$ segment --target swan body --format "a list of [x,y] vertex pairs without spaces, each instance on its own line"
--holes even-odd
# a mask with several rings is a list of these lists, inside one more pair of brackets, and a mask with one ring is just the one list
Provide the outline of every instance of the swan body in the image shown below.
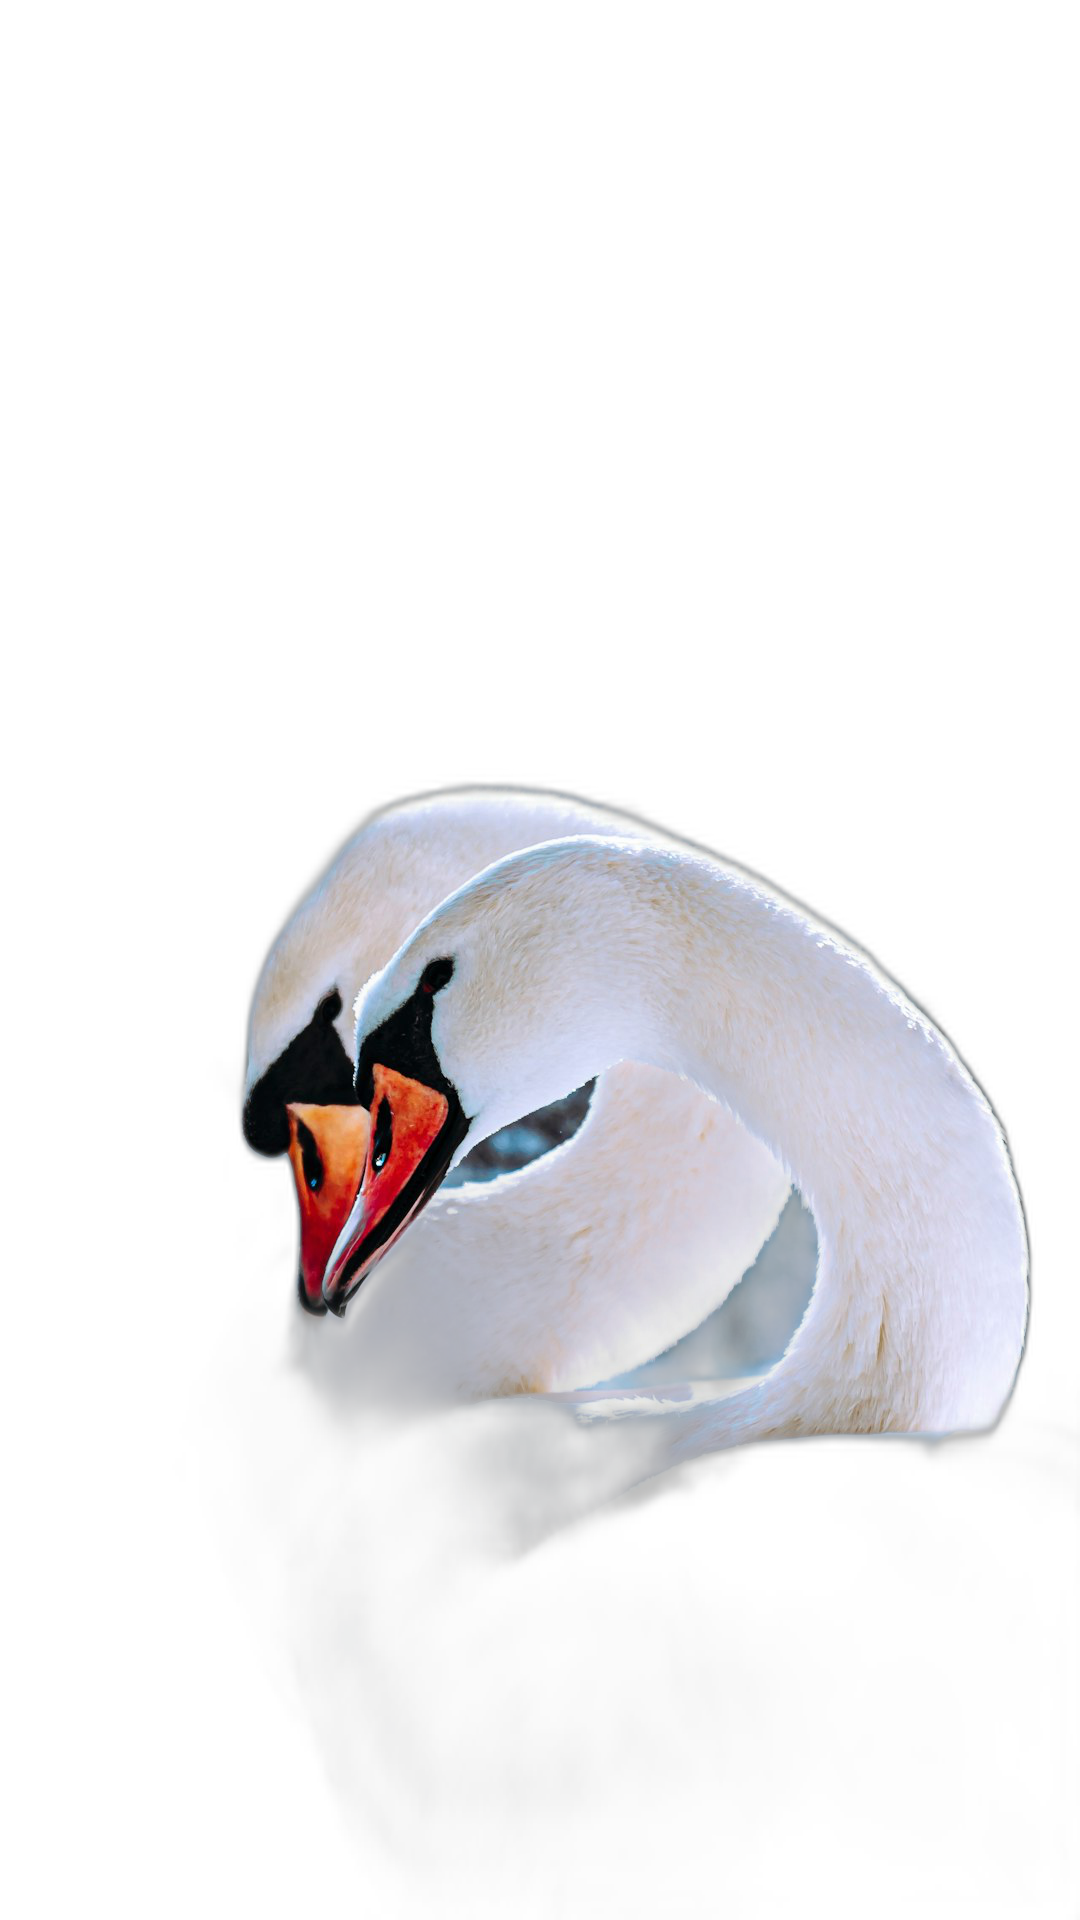
[[[364,1397],[420,1398],[566,1392],[629,1373],[700,1325],[752,1264],[790,1192],[787,1177],[767,1153],[754,1163],[731,1151],[731,1115],[670,1073],[626,1062],[603,1074],[580,1132],[531,1164],[490,1183],[445,1188],[386,1257],[349,1318],[330,1327],[309,1321],[295,1330],[311,1369],[346,1398],[363,1386]],[[654,1126],[662,1139],[679,1143],[678,1164],[659,1190],[647,1220],[641,1218],[644,1144]]]
[[[515,1115],[629,1059],[681,1075],[732,1111],[784,1166],[814,1212],[819,1238],[818,1278],[806,1316],[780,1361],[762,1381],[718,1401],[689,1407],[678,1425],[674,1456],[761,1436],[832,1431],[945,1431],[989,1426],[1009,1394],[1022,1350],[1027,1310],[1027,1247],[1021,1208],[1001,1130],[981,1092],[944,1037],[869,960],[779,896],[701,854],[618,837],[578,836],[515,854],[480,874],[428,916],[359,997],[356,1009],[358,1091],[377,1105],[387,1072],[425,1065],[457,1125],[450,1165]],[[363,1187],[327,1268],[323,1291],[338,1312],[377,1259],[382,1173],[369,1161]],[[655,1190],[651,1137],[636,1155],[639,1219],[647,1231]],[[416,1212],[438,1154],[430,1147],[403,1192]],[[411,1149],[395,1135],[389,1167]]]
[[[474,1906],[477,1860],[495,1860],[503,1909],[521,1899],[521,1862],[553,1829],[590,1832],[589,1864],[598,1887],[626,1846],[628,1807],[645,1834],[677,1837],[661,1849],[649,1896],[671,1906],[671,1859],[691,1862],[676,1891],[700,1905],[701,1865],[693,1835],[713,1831],[718,1807],[734,1812],[724,1888],[737,1914],[773,1910],[772,1834],[794,1822],[798,1872],[788,1872],[776,1908],[798,1913],[807,1884],[828,1888],[834,1911],[915,1911],[933,1897],[993,1910],[996,1892],[1035,1887],[994,1836],[1020,1829],[1052,1853],[1066,1798],[1028,1790],[1002,1747],[1003,1725],[1018,1757],[1067,1737],[1059,1663],[1045,1660],[1034,1685],[1028,1665],[1008,1658],[1018,1621],[1053,1651],[1061,1646],[1069,1529],[1057,1490],[1069,1482],[1061,1452],[1033,1431],[1021,1396],[992,1447],[760,1447],[701,1463],[678,1497],[609,1508],[598,1525],[582,1518],[670,1460],[760,1432],[911,1418],[876,1373],[873,1285],[889,1306],[888,1341],[913,1341],[911,1365],[924,1364],[923,1309],[908,1282],[908,1262],[928,1236],[926,1309],[940,1342],[956,1341],[956,1378],[993,1361],[997,1306],[1013,1321],[1000,1353],[997,1391],[1013,1363],[1023,1322],[1023,1234],[997,1128],[939,1038],[880,975],[793,913],[775,939],[772,923],[788,911],[762,893],[753,901],[711,868],[646,874],[562,870],[556,855],[541,901],[530,902],[509,879],[505,918],[441,917],[415,939],[360,1005],[359,1047],[394,1015],[432,959],[456,956],[450,981],[434,996],[430,1023],[438,1058],[466,1104],[475,1136],[495,1125],[506,1086],[522,1108],[533,1093],[512,1093],[524,1052],[563,1053],[562,988],[575,996],[589,1069],[611,1046],[684,1061],[776,1125],[789,1118],[788,1071],[801,1112],[789,1145],[831,1149],[822,1164],[800,1163],[819,1211],[830,1191],[841,1218],[801,1341],[836,1284],[834,1341],[818,1333],[771,1407],[740,1394],[722,1405],[584,1424],[542,1394],[493,1401],[402,1428],[380,1408],[368,1423],[344,1364],[341,1397],[258,1361],[269,1317],[243,1315],[229,1388],[260,1396],[249,1452],[261,1499],[236,1502],[234,1519],[266,1511],[275,1528],[274,1557],[250,1572],[249,1619],[280,1593],[328,1777],[366,1822],[374,1781],[408,1837],[416,1805],[433,1809],[432,1877],[425,1910],[442,1912],[449,1860]],[[929,1127],[1002,1221],[1005,1260],[982,1299],[982,1238],[938,1239],[936,1222],[883,1247],[887,1265],[864,1274],[848,1258],[862,1234],[843,1197],[859,1180],[842,1165],[867,1144],[904,1181],[907,1133]],[[453,1194],[444,1187],[365,1281],[343,1320],[294,1322],[320,1367],[378,1346],[403,1263]],[[663,1194],[665,1143],[645,1105],[621,1144],[630,1250],[635,1220],[646,1235]],[[440,1267],[440,1235],[430,1239],[426,1297],[453,1324],[458,1275]],[[566,1054],[540,1061],[565,1088],[578,1073],[577,1042],[565,1033]],[[214,1481],[237,1453],[233,1393]],[[948,1385],[926,1418],[946,1426],[962,1410]],[[971,1312],[942,1321],[954,1277]],[[538,1902],[556,1911],[565,1897],[564,1871]],[[614,1006],[625,1024],[588,1057]],[[843,1799],[841,1845],[821,1806]],[[936,1844],[889,1850],[899,1828]],[[911,1049],[910,1070],[893,1087],[891,1066]],[[886,1197],[902,1216],[910,1209],[903,1186]],[[878,1885],[882,1858],[903,1886]]]
[[[776,1222],[789,1190],[787,1175],[772,1155],[729,1113],[687,1081],[650,1065],[626,1061],[600,1076],[585,1120],[575,1137],[514,1174],[440,1193],[365,1291],[364,1312],[339,1328],[301,1326],[295,1331],[309,1366],[344,1395],[446,1391],[459,1395],[574,1389],[633,1369],[699,1325],[751,1265]],[[361,986],[444,896],[508,853],[569,834],[644,831],[619,816],[553,796],[476,791],[414,801],[374,817],[352,838],[279,935],[262,969],[251,1009],[245,1094],[249,1129],[284,1150],[287,1104],[315,1127],[320,1085],[338,1102],[352,1098],[352,1003]],[[653,1202],[643,1214],[640,1193],[648,1179]],[[293,1155],[298,1189],[304,1200],[298,1156]]]

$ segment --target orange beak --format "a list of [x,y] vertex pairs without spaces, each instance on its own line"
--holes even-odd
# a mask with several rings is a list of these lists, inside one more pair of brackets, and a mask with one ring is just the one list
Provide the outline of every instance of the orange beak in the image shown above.
[[362,1185],[330,1257],[322,1283],[322,1299],[335,1313],[344,1313],[345,1304],[378,1259],[390,1248],[441,1182],[468,1125],[455,1101],[456,1112],[445,1094],[378,1063],[372,1069],[373,1088],[367,1162]]
[[367,1110],[359,1106],[326,1106],[292,1103],[287,1106],[289,1129],[289,1156],[295,1180],[300,1216],[300,1265],[298,1287],[302,1304],[315,1314],[325,1312],[321,1286],[327,1261],[356,1197],[364,1171],[370,1123]]

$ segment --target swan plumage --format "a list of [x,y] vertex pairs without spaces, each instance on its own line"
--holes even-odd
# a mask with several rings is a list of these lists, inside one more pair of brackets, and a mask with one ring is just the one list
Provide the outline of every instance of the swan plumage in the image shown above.
[[[600,1076],[584,1123],[573,1139],[525,1168],[486,1185],[444,1190],[393,1254],[365,1297],[364,1327],[299,1329],[309,1363],[348,1394],[362,1377],[369,1390],[444,1387],[468,1394],[571,1389],[626,1372],[674,1343],[708,1316],[748,1268],[775,1224],[790,1188],[784,1170],[738,1121],[682,1078],[629,1061]],[[351,1098],[352,1002],[361,987],[445,894],[511,851],[581,831],[644,835],[647,829],[603,809],[549,795],[473,790],[412,801],[377,815],[356,833],[293,913],[263,965],[251,1008],[245,1093],[248,1114],[277,1120],[286,1095],[301,1119],[316,1124],[304,1078],[282,1083],[281,1061],[296,1055],[297,1039],[314,1027],[317,1072]],[[639,1203],[645,1153],[665,1164],[646,1223]],[[329,1033],[318,1015],[330,1006]]]
[[[700,1834],[733,1807],[723,1860],[734,1912],[769,1906],[769,1862],[791,1854],[761,1843],[782,1819],[811,1870],[788,1873],[781,1891],[794,1911],[807,1884],[823,1886],[839,1912],[914,1909],[928,1897],[991,1909],[1001,1884],[1023,1904],[1039,1876],[1016,1875],[1017,1848],[994,1843],[1019,1822],[1037,1857],[1053,1859],[1066,1793],[1016,1790],[1030,1752],[1067,1736],[1058,1655],[1070,1586],[1064,1457],[1031,1422],[1030,1379],[992,1445],[759,1447],[700,1462],[671,1498],[625,1503],[581,1524],[636,1477],[726,1437],[717,1407],[583,1425],[544,1396],[504,1399],[412,1423],[368,1406],[343,1365],[340,1396],[274,1365],[273,1316],[244,1311],[230,1383],[224,1464],[236,1454],[236,1394],[260,1395],[249,1451],[261,1498],[243,1505],[272,1516],[276,1557],[250,1581],[250,1618],[282,1592],[305,1694],[333,1784],[366,1823],[374,1781],[408,1842],[421,1804],[435,1821],[429,1910],[444,1909],[447,1862],[459,1861],[465,1907],[479,1860],[495,1860],[506,1905],[552,1826],[589,1833],[589,1867],[599,1888],[627,1838],[627,1803],[642,1831],[672,1833],[649,1893],[701,1894]],[[400,1265],[453,1193],[443,1188],[363,1286],[342,1323],[292,1318],[312,1355],[359,1358],[392,1302]],[[623,1143],[637,1173],[636,1216],[653,1200],[648,1124]],[[899,1827],[933,1841],[899,1856],[900,1893],[874,1878]],[[455,1069],[450,981],[432,1022],[446,1065]],[[1036,1675],[1014,1657],[1018,1621],[1050,1651]],[[739,978],[710,1028],[717,1043],[738,1026]],[[678,970],[681,935],[659,901],[667,969]],[[901,1000],[895,1044],[930,1047]],[[844,1810],[843,1846],[821,1812],[840,1783]],[[1002,1148],[974,1114],[995,1191]],[[618,959],[607,988],[632,992],[637,961]],[[443,1290],[429,1276],[427,1297],[453,1319],[454,1275]],[[961,1363],[977,1351],[979,1323],[957,1331]],[[784,988],[753,1010],[775,1021]],[[834,995],[844,1002],[847,961],[838,957]],[[960,1122],[977,1097],[961,1081]],[[522,983],[536,990],[540,946]],[[1006,1172],[1003,1197],[1008,1230],[1014,1204]],[[565,1875],[543,1893],[557,1907]],[[975,1777],[980,1796],[954,1790]],[[774,1032],[777,1074],[786,1051]],[[646,900],[627,911],[653,918]]]
[[[983,1095],[945,1037],[872,962],[784,898],[700,853],[621,838],[580,835],[511,855],[472,880],[427,917],[357,999],[355,1043],[362,1099],[371,1088],[374,1062],[393,1069],[392,1045],[428,967],[439,961],[446,981],[430,999],[425,1046],[464,1121],[454,1157],[519,1113],[628,1058],[683,1076],[734,1112],[782,1163],[814,1212],[819,1238],[819,1270],[810,1306],[786,1353],[764,1380],[715,1404],[689,1408],[674,1446],[687,1452],[759,1436],[830,1431],[945,1431],[989,1426],[1009,1394],[1022,1350],[1027,1312],[1027,1247],[1021,1207],[1003,1135]],[[377,1208],[378,1178],[369,1162],[364,1184],[326,1272],[325,1291],[338,1311],[369,1270],[366,1239]],[[639,1161],[644,1220],[651,1195],[647,1141]]]

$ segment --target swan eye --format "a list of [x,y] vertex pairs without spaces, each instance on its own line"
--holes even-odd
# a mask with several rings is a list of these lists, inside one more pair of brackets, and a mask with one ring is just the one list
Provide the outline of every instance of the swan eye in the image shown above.
[[392,1142],[392,1115],[389,1101],[384,1098],[379,1107],[374,1128],[372,1151],[372,1167],[375,1172],[381,1171],[387,1162]]
[[306,1185],[313,1192],[318,1192],[322,1186],[324,1175],[323,1165],[314,1136],[303,1122],[297,1122],[297,1137],[301,1152],[303,1174]]
[[420,980],[420,990],[426,994],[434,994],[447,984],[454,971],[454,962],[450,957],[435,959],[425,968]]

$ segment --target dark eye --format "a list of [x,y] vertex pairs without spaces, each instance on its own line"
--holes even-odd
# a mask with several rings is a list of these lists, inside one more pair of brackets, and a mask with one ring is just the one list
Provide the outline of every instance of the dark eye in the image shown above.
[[392,1144],[392,1115],[389,1101],[385,1098],[381,1101],[376,1117],[372,1146],[372,1166],[374,1171],[379,1172],[386,1164]]
[[302,1121],[297,1121],[297,1139],[301,1151],[303,1175],[306,1183],[311,1191],[318,1192],[323,1182],[324,1170],[315,1139],[309,1128]]
[[434,994],[447,984],[454,971],[454,961],[446,956],[430,962],[424,970],[419,983],[420,989],[424,994]]

